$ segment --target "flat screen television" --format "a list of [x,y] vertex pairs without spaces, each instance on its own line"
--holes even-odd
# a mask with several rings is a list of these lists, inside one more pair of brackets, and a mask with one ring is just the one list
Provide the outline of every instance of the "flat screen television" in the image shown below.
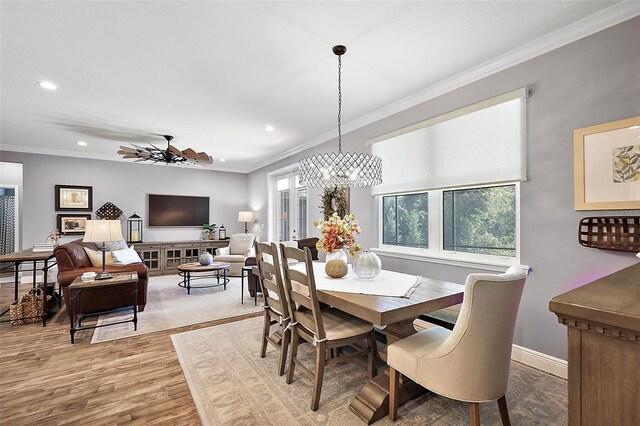
[[209,197],[169,195],[148,194],[148,226],[153,227],[202,227],[203,224],[209,223]]

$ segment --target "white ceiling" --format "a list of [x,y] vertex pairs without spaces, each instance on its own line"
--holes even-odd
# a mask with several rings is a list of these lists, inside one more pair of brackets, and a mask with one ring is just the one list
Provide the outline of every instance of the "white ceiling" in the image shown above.
[[[588,1],[438,2],[132,2],[21,2],[1,1],[1,139],[2,149],[118,160],[116,152],[121,143],[150,141],[162,145],[162,139],[147,133],[167,133],[175,136],[174,145],[180,149],[190,147],[228,161],[214,163],[214,169],[247,172],[277,159],[297,148],[329,140],[335,134],[337,105],[337,61],[330,48],[341,43],[349,48],[343,59],[343,123],[352,123],[389,105],[426,90],[444,80],[484,64],[593,15],[597,17],[618,6],[613,2]],[[36,81],[49,80],[60,86],[58,91],[48,91],[37,86]],[[274,133],[263,130],[268,123],[276,127]],[[79,139],[88,142],[88,147],[77,146]]]

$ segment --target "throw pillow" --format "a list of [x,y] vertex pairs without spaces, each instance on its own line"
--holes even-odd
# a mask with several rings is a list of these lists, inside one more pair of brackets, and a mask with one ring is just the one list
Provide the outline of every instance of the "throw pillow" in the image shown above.
[[[102,252],[84,247],[84,249],[93,267],[102,267]],[[106,266],[111,266],[116,264],[110,251],[105,252],[105,260]]]
[[112,252],[114,258],[119,264],[126,265],[137,263],[141,263],[142,261],[139,256],[137,252],[133,249],[133,245],[129,248],[122,249],[120,250],[116,250]]
[[112,251],[119,250],[127,248],[127,244],[123,239],[119,241],[105,242],[105,247],[108,251]]
[[256,235],[248,233],[246,234],[235,234],[231,236],[229,247],[230,247],[230,255],[240,255],[247,256],[248,252],[251,248],[255,239]]

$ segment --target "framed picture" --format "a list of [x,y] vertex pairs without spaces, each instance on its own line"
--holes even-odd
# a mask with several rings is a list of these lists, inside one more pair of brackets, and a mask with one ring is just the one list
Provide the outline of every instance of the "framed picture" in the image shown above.
[[86,227],[86,221],[91,219],[91,214],[57,214],[57,229],[63,234],[84,234]]
[[640,116],[574,130],[574,186],[575,210],[603,210],[640,209]]
[[72,210],[77,211],[92,211],[92,187],[88,186],[58,185],[55,185],[55,207],[56,211]]

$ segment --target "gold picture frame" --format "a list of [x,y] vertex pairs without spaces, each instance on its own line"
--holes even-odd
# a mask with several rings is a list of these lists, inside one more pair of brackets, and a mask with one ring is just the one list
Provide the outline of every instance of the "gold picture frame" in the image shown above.
[[582,128],[574,129],[574,200],[575,210],[611,210],[640,209],[640,117],[634,117],[626,119]]

